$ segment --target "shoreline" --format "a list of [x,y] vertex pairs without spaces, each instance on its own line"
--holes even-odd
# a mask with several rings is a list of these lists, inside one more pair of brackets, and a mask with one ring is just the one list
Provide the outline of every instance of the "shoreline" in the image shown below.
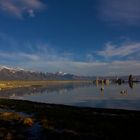
[[[126,109],[106,108],[89,107],[83,107],[79,106],[67,105],[59,104],[51,103],[47,103],[32,101],[25,100],[15,99],[10,99],[0,98],[0,108],[2,107],[1,105],[5,105],[10,108],[13,109],[13,106],[10,105],[14,105],[14,107],[15,109],[23,105],[23,104],[27,104],[25,105],[30,104],[32,106],[37,105],[36,107],[38,106],[46,108],[55,107],[64,109],[63,108],[73,109],[81,111],[87,110],[93,112],[91,111],[95,112],[94,111],[98,113],[114,113],[118,114],[118,115],[122,113],[123,114],[131,113],[129,114],[134,113],[140,113],[140,110]],[[16,106],[16,104],[19,104],[19,106]],[[21,107],[20,109],[22,109]],[[25,106],[24,107],[25,109]]]
[[28,81],[21,80],[13,81],[3,80],[5,81],[0,81],[0,90],[11,89],[16,88],[31,87],[40,87],[38,86],[46,87],[52,85],[68,84],[72,83],[76,84],[81,83],[92,83],[92,81],[90,80],[45,80],[35,81],[37,80],[33,81],[27,80]]
[[[136,135],[139,139],[140,138],[139,133],[136,133],[139,131],[140,121],[140,111],[129,110],[115,109],[90,108],[88,107],[77,107],[64,105],[50,104],[33,102],[29,101],[9,99],[0,99],[0,109],[13,110],[14,110],[16,114],[18,112],[22,112],[26,114],[31,115],[30,120],[31,124],[32,125],[27,127],[31,129],[38,124],[42,131],[38,135],[45,137],[47,139],[71,139],[75,138],[80,139],[108,139],[110,140],[115,138],[117,140],[128,137],[133,139]],[[21,132],[23,132],[28,128],[24,126],[26,125],[21,126],[21,120],[23,120],[24,119],[20,119],[20,124],[16,129],[15,126],[19,123],[19,119],[13,122],[17,124],[11,127],[15,128],[15,132],[16,131],[22,126]],[[0,117],[0,128],[2,127],[6,127],[5,125],[1,126],[1,122],[6,122],[6,125],[7,124],[7,120],[2,121]],[[27,134],[25,139],[29,138],[29,135]],[[12,124],[12,123],[9,124],[9,120],[7,125],[13,125]],[[39,139],[43,140],[45,139],[41,138]],[[12,118],[12,116],[9,117]]]

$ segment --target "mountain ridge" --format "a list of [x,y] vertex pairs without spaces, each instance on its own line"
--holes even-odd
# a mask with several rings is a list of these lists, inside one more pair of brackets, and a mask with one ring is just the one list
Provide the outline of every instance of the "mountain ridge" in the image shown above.
[[[39,72],[28,70],[23,69],[18,67],[12,68],[14,67],[9,67],[0,65],[0,80],[95,80],[96,78],[96,76],[81,76],[68,73],[67,73],[60,71],[55,73],[43,72]],[[114,80],[118,78],[120,78],[126,81],[127,81],[129,75],[125,75],[127,76],[98,76],[99,79],[107,79]],[[134,77],[135,79],[140,81],[140,75],[135,75]]]
[[5,66],[0,66],[0,80],[86,80],[90,78],[90,77],[83,76],[79,76],[72,74],[59,71],[60,72],[53,73],[43,72],[39,72],[31,71],[16,67],[16,68],[9,67]]

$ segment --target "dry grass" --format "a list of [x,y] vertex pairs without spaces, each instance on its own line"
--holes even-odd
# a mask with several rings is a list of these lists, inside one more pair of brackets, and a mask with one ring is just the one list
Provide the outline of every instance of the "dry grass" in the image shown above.
[[17,88],[24,87],[39,86],[43,86],[54,85],[63,84],[78,83],[85,83],[89,82],[87,83],[91,82],[87,80],[88,81],[84,80],[46,80],[44,81],[0,81],[0,90],[4,89],[8,89]]
[[9,120],[21,120],[22,116],[14,112],[0,112],[0,120],[6,120],[4,121]]

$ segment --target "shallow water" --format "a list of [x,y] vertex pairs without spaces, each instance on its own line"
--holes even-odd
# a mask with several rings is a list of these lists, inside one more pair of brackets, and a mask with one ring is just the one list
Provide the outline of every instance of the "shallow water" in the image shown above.
[[34,101],[46,103],[50,103],[61,104],[78,106],[87,107],[109,108],[125,109],[140,110],[140,84],[137,84],[139,83],[134,84],[133,88],[128,85],[130,84],[121,84],[123,85],[112,84],[104,86],[104,90],[102,92],[101,89],[102,85],[97,86],[91,83],[89,84],[71,84],[59,85],[51,86],[46,88],[42,88],[34,89],[36,88],[30,89],[18,89],[6,91],[0,91],[0,96],[1,98],[20,99]]

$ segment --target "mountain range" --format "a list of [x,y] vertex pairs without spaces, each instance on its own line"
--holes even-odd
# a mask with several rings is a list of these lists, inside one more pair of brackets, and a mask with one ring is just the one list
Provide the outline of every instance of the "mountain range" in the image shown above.
[[12,68],[5,66],[0,66],[0,80],[85,80],[90,78],[92,77],[84,76],[79,76],[72,74],[61,72],[51,73],[45,72],[47,73],[40,72],[30,71],[19,68]]
[[[21,68],[15,67],[17,68],[13,68],[5,66],[0,66],[0,80],[95,80],[96,78],[96,76],[81,76],[68,73],[62,72],[51,73],[45,72],[37,72],[33,71],[25,70]],[[102,79],[109,79],[111,80],[116,79],[116,76],[101,76],[97,78]],[[120,78],[124,80],[127,81],[129,75],[125,75],[127,76],[121,76],[117,78]],[[136,75],[134,76],[135,80],[136,80],[140,81],[140,75]]]

